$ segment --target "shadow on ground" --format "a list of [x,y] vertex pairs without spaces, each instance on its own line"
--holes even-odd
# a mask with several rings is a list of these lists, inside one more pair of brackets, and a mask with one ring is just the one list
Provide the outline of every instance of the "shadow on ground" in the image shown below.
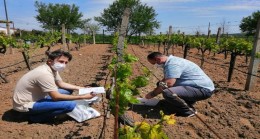
[[16,122],[20,123],[23,122],[28,122],[29,118],[30,117],[26,114],[19,112],[16,111],[12,109],[11,109],[7,111],[3,114],[2,119],[3,121]]
[[[12,109],[11,109],[7,111],[3,114],[2,119],[3,121],[14,122],[20,123],[24,122],[28,122],[28,124],[34,124],[34,122],[31,122],[29,118],[29,115],[25,113],[19,112]],[[61,124],[66,121],[69,120],[73,120],[72,118],[65,114],[61,115],[54,117],[56,118],[50,119],[46,122],[39,123],[41,124],[56,125]]]
[[156,119],[161,119],[160,111],[161,111],[165,114],[168,115],[177,113],[176,112],[176,111],[167,107],[164,100],[160,100],[158,104],[154,106],[138,105],[134,105],[130,106],[130,107],[129,111],[130,110],[137,113],[138,114],[140,114],[143,118]]

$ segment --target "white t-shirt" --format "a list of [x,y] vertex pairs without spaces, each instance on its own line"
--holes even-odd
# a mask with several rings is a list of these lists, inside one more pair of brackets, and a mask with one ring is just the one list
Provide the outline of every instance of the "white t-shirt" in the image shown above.
[[46,64],[44,64],[30,71],[23,76],[18,82],[15,88],[13,96],[13,109],[14,109],[21,112],[25,112],[29,111],[29,108],[32,108],[35,102],[46,97],[48,94],[48,92],[54,91],[58,91],[58,88],[55,82],[57,81],[61,81],[62,80],[58,72],[53,72],[50,67]]

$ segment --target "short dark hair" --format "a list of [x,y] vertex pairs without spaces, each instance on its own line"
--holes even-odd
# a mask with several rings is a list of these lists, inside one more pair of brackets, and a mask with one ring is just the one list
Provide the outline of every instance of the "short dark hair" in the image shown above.
[[163,54],[159,52],[154,52],[150,53],[147,57],[147,59],[154,59],[154,58],[163,56]]
[[68,52],[66,52],[62,50],[58,49],[59,50],[56,50],[50,53],[47,53],[48,59],[49,59],[53,60],[62,56],[63,56],[67,57],[70,62],[72,59],[72,55]]

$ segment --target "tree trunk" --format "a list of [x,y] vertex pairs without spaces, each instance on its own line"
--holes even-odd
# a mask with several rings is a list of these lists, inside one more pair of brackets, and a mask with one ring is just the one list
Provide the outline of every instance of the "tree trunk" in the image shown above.
[[205,59],[203,58],[205,58],[205,54],[206,50],[201,49],[201,54],[202,52],[201,59],[201,64],[200,66],[203,70],[203,67]]
[[94,31],[92,32],[93,38],[93,44],[96,44],[95,37],[95,32]]

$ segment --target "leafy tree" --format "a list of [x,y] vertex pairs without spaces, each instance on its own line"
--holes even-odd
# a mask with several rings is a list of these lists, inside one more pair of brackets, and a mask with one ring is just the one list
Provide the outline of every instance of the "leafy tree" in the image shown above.
[[61,25],[65,23],[65,27],[69,30],[73,30],[79,27],[80,27],[82,20],[81,22],[81,17],[83,17],[83,14],[79,12],[79,7],[78,7],[73,4],[74,5],[60,4],[51,4],[51,3],[47,5],[44,3],[36,1],[35,4],[36,10],[38,13],[38,15],[36,17],[37,21],[38,21],[43,24],[42,25],[43,28],[51,30],[61,30]]
[[108,31],[109,30],[118,31],[122,18],[123,10],[127,7],[131,8],[131,13],[128,26],[127,33],[129,36],[136,35],[140,35],[141,33],[145,33],[152,32],[155,28],[159,28],[159,23],[155,18],[157,15],[154,9],[153,8],[141,3],[140,0],[115,0],[108,8],[104,9],[104,10],[100,17],[93,18],[103,26],[106,26]]
[[241,31],[246,33],[246,36],[254,36],[255,32],[256,34],[257,23],[260,18],[260,12],[259,10],[255,12],[253,12],[251,16],[245,17],[243,18],[240,25],[239,26],[241,30]]
[[100,30],[100,26],[97,24],[89,22],[92,20],[90,19],[86,19],[82,21],[83,25],[81,28],[82,28],[84,32],[88,32],[91,31],[92,36],[93,40],[93,44],[96,44],[95,35],[98,33],[96,32]]

